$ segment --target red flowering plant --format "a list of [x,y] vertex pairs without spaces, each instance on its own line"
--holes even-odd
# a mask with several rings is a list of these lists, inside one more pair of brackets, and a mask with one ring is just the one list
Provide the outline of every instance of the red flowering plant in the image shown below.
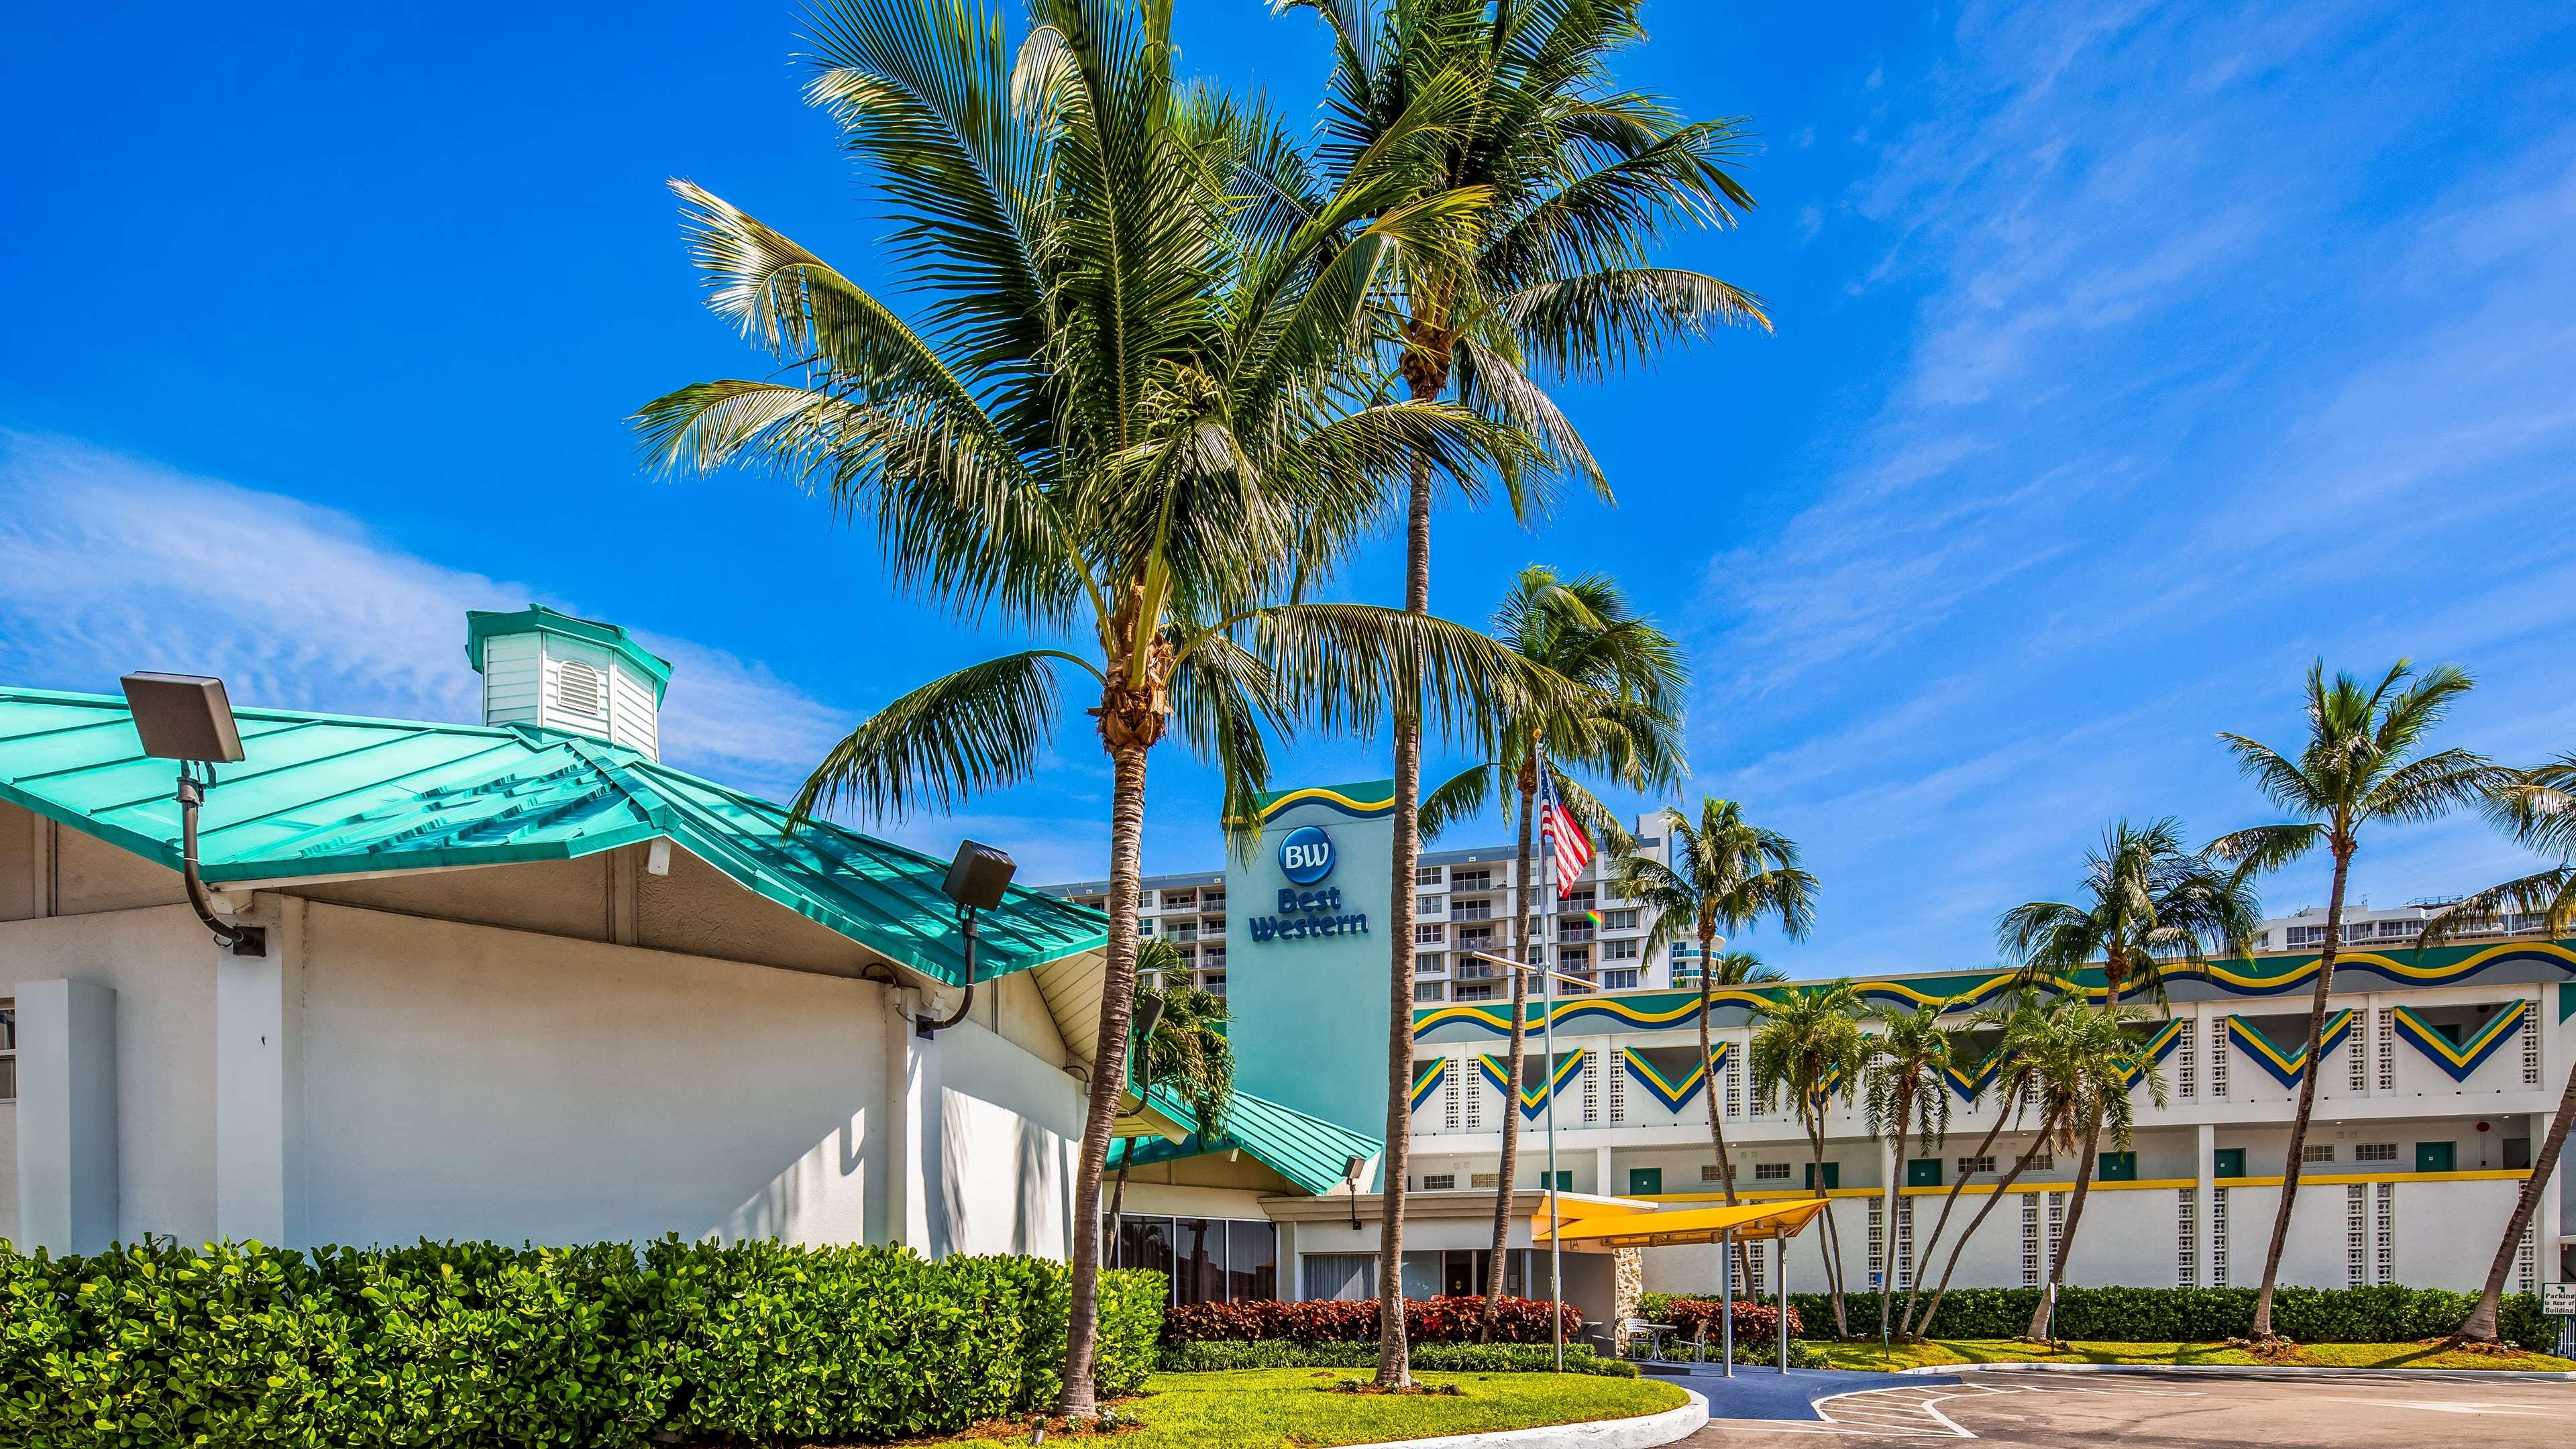
[[[1672,1325],[1682,1339],[1693,1339],[1704,1325],[1710,1342],[1716,1342],[1722,1336],[1721,1303],[1714,1298],[1672,1297],[1662,1319]],[[1733,1305],[1734,1336],[1740,1341],[1771,1342],[1778,1334],[1780,1310],[1773,1305],[1737,1299]],[[1790,1336],[1794,1339],[1802,1337],[1803,1323],[1793,1305],[1788,1310]]]
[[[1365,1299],[1288,1302],[1262,1300],[1174,1305],[1166,1310],[1162,1337],[1165,1342],[1282,1340],[1305,1343],[1373,1341],[1377,1336],[1377,1302]],[[1476,1340],[1485,1300],[1479,1295],[1457,1295],[1405,1301],[1407,1339],[1421,1343],[1470,1343]],[[1497,1301],[1496,1340],[1511,1343],[1539,1343],[1551,1341],[1549,1302],[1507,1296]],[[1563,1307],[1565,1334],[1568,1341],[1576,1340],[1584,1320],[1571,1304]]]

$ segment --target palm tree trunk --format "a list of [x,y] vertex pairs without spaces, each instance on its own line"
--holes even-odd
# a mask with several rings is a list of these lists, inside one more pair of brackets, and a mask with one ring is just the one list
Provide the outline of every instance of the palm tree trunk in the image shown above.
[[[1922,1330],[1927,1334],[1967,1245],[2026,1168],[2030,1153],[2017,1154],[2014,1167],[2006,1174],[1963,1232],[1945,1265],[1942,1278],[1926,1306],[1921,1320]],[[1990,1132],[1988,1142],[1993,1142],[1994,1134]]]
[[1122,1159],[1117,1173],[1108,1216],[1107,1233],[1104,1257],[1110,1260],[1107,1265],[1115,1267],[1123,1228],[1123,1200],[1132,1164],[1130,1160]]
[[1820,1109],[1814,1109],[1814,1116],[1809,1127],[1813,1195],[1824,1202],[1824,1228],[1819,1238],[1825,1273],[1835,1318],[1838,1339],[1850,1338],[1845,1304],[1838,1233],[1826,1184],[1824,1166],[1824,1142]]
[[1904,1171],[1908,1112],[1912,1106],[1912,1092],[1900,1088],[1897,1099],[1895,1151],[1890,1181],[1883,1185],[1882,1230],[1882,1252],[1879,1267],[1880,1325],[1883,1339],[1889,1331],[1898,1235],[1896,1218],[1901,1194],[1900,1179]]
[[2500,1298],[2512,1262],[2562,1154],[2572,1120],[2576,1120],[2576,1066],[2571,1066],[2568,1080],[2546,1138],[2519,1195],[2516,1209],[2510,1220],[2474,1310],[2454,1336],[2459,1339],[2491,1343],[2498,1340]]
[[2054,1323],[2049,1321],[2048,1288],[2060,1285],[2093,1177],[2103,1119],[2097,1114],[2089,1126],[2082,1146],[2077,1178],[2066,1220],[2061,1228],[2057,1245],[2052,1255],[2047,1278],[2043,1279],[2041,1301],[2036,1307],[2026,1338],[2040,1339],[2045,1328],[2053,1333]]
[[[1477,1342],[1490,1344],[1498,1322],[1498,1303],[1504,1283],[1512,1200],[1516,1183],[1519,1126],[1518,1095],[1526,1037],[1527,972],[1512,970],[1513,980],[1502,1142],[1493,1224],[1492,1245]],[[1520,780],[1520,813],[1518,829],[1513,959],[1526,962],[1532,855],[1532,812],[1536,790],[1535,751],[1524,764]]]
[[1100,1212],[1101,1185],[1126,1071],[1126,1053],[1134,996],[1147,745],[1138,743],[1112,744],[1113,776],[1109,933],[1099,1025],[1092,1062],[1084,1130],[1075,1183],[1073,1241],[1067,1349],[1058,1414],[1084,1420],[1096,1416],[1094,1369],[1097,1327],[1097,1280],[1102,1252]]
[[[1948,1192],[1932,1233],[1920,1249],[1920,1257],[1928,1261],[1938,1244],[1957,1200],[1966,1184],[1968,1174],[1963,1171],[1957,1175]],[[1901,1335],[1908,1339],[1918,1336],[1913,1311],[1919,1294],[1919,1271],[1910,1286],[1900,1326]],[[2006,1123],[1998,1098],[1998,1119],[1968,1158],[1972,1162],[1987,1156]],[[1923,1320],[1923,1331],[1928,1332],[1930,1317],[1928,1311]],[[1942,1286],[1948,1283],[1946,1274]]]
[[2256,1341],[2273,1340],[2272,1313],[2279,1264],[2282,1257],[2302,1171],[2304,1147],[2311,1120],[2318,1081],[2320,1045],[2342,933],[2342,922],[2351,846],[2340,839],[2333,842],[2334,864],[2326,927],[2306,1038],[2306,1063],[2288,1146],[2280,1195],[2265,1260],[2251,1334]]
[[[1421,720],[1418,676],[1408,669],[1395,712],[1393,848],[1391,866],[1388,1091],[1384,1153],[1381,1172],[1380,1329],[1376,1384],[1384,1390],[1411,1387],[1401,1271],[1404,1196],[1409,1155],[1415,879],[1419,848]],[[1428,614],[1429,560],[1432,465],[1428,456],[1416,456],[1411,471],[1407,524],[1407,611]]]
[[[1738,1205],[1734,1176],[1723,1128],[1719,1084],[1715,1067],[1711,1064],[1712,1036],[1710,1017],[1713,1001],[1713,923],[1704,923],[1698,935],[1701,965],[1698,1028],[1699,1059],[1707,1073],[1702,1089],[1725,1202],[1730,1207]],[[1734,1249],[1736,1263],[1730,1279],[1739,1291],[1752,1281],[1749,1269],[1751,1248],[1739,1240]],[[1733,1313],[1730,1301],[1726,1311]]]

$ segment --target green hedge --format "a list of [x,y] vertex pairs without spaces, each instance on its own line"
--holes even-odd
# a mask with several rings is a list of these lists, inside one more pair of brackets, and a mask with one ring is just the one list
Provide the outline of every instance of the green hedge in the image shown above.
[[[1070,1277],[1063,1263],[1016,1257],[952,1257],[932,1263],[902,1248],[690,1243],[671,1238],[650,1244],[508,1249],[487,1242],[299,1252],[228,1243],[194,1251],[159,1244],[86,1257],[21,1256],[0,1243],[0,1443],[54,1449],[270,1446],[634,1446],[658,1432],[711,1440],[879,1440],[955,1431],[980,1419],[1045,1406],[1059,1389]],[[1105,1273],[1098,1383],[1103,1394],[1133,1393],[1151,1366],[1164,1292],[1163,1274]]]
[[[1290,1340],[1201,1340],[1161,1345],[1157,1367],[1168,1372],[1211,1372],[1250,1369],[1321,1367],[1372,1368],[1377,1362],[1375,1343],[1346,1341],[1302,1342]],[[1453,1372],[1539,1372],[1553,1369],[1553,1346],[1526,1344],[1421,1344],[1409,1346],[1409,1362],[1415,1370]],[[1565,1365],[1569,1372],[1631,1378],[1638,1372],[1632,1364],[1600,1358],[1589,1344],[1567,1344]]]
[[[2061,1288],[2054,1332],[2064,1340],[2204,1343],[2249,1335],[2257,1290],[2237,1287],[2205,1289],[2068,1286]],[[2476,1303],[2475,1293],[2389,1286],[2337,1289],[2284,1286],[2275,1291],[2274,1328],[2293,1341],[2312,1343],[2406,1343],[2450,1334],[2460,1326]],[[1952,1289],[1927,1336],[1944,1339],[2013,1339],[2026,1331],[2040,1295],[2039,1289]],[[2499,1327],[2504,1339],[2535,1350],[2548,1351],[2556,1337],[2533,1294],[2510,1294],[2503,1299]],[[1832,1338],[1835,1324],[1828,1295],[1792,1293],[1807,1339]],[[1853,1293],[1845,1299],[1853,1333],[1874,1339],[1877,1329],[1876,1296]]]

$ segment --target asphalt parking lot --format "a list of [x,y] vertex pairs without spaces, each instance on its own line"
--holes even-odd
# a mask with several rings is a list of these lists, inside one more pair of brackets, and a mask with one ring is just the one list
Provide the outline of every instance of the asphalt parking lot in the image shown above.
[[2417,1372],[2304,1378],[2171,1374],[1984,1373],[1961,1376],[1961,1382],[1885,1387],[1823,1399],[1815,1407],[1821,1422],[1717,1419],[1684,1443],[1694,1449],[1824,1449],[1834,1445],[1971,1440],[2006,1446],[2063,1446],[2099,1443],[2203,1449],[2356,1449],[2361,1446],[2477,1445],[2481,1449],[2565,1448],[2576,1441],[2576,1382],[2527,1380],[2494,1374]]

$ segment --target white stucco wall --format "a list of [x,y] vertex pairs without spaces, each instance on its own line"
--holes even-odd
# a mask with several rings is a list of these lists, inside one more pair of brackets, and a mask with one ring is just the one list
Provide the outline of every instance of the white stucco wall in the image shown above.
[[1071,1255],[1072,1194],[1085,1101],[1079,1082],[971,1020],[938,1035],[945,1144],[943,1192],[950,1217],[949,1234],[954,1251],[973,1253],[1027,1253],[1062,1259]]
[[[148,1230],[195,1244],[216,1236],[212,1032],[216,947],[184,905],[0,922],[0,996],[15,996],[18,982],[83,977],[115,991],[119,1237],[130,1241]],[[6,1214],[10,1234],[16,1233],[15,1109],[0,1108],[8,1121]]]

